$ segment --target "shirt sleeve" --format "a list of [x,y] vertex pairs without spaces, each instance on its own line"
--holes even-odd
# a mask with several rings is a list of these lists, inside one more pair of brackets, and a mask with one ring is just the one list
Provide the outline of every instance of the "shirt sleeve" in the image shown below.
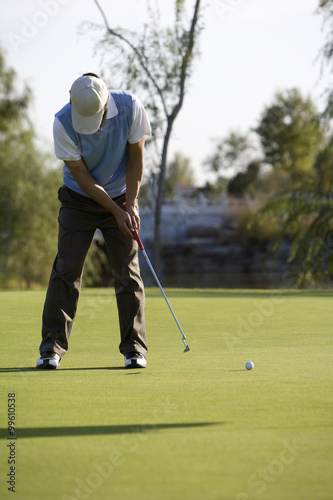
[[81,159],[81,153],[77,145],[73,142],[60,122],[57,117],[55,118],[53,127],[54,147],[55,151],[55,155],[59,160],[66,161],[77,161]]
[[130,130],[128,138],[128,143],[133,144],[138,142],[144,137],[149,137],[151,134],[151,129],[149,119],[147,114],[140,100],[136,96],[132,96],[133,98],[133,121]]

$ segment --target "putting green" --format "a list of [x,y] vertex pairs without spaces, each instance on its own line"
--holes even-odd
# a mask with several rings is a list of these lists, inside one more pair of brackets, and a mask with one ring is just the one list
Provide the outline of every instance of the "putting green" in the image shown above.
[[[146,290],[146,302],[149,348],[147,369],[125,370],[118,350],[119,334],[114,292],[106,289],[85,289],[82,293],[69,350],[57,371],[37,371],[35,367],[40,339],[40,322],[45,291],[1,291],[1,386],[0,497],[21,500],[127,499],[154,500],[327,500],[332,498],[332,364],[333,322],[332,291],[282,291],[166,290],[167,295],[187,338],[191,351],[184,354],[181,335],[158,288]],[[7,427],[8,394],[14,394],[16,435],[10,437]],[[8,491],[11,471],[16,496]],[[255,369],[245,371],[245,362],[254,361]],[[10,470],[9,457],[15,460],[15,470]]]

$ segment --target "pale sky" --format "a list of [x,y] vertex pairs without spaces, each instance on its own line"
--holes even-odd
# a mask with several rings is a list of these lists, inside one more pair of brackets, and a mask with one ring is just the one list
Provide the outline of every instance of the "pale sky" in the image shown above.
[[[315,14],[319,0],[207,0],[203,16],[204,28],[200,39],[201,57],[196,61],[189,91],[177,122],[171,143],[169,161],[177,150],[190,158],[199,184],[206,178],[202,163],[212,150],[211,139],[225,136],[232,130],[246,131],[251,127],[255,127],[265,106],[271,103],[276,92],[293,87],[297,87],[322,107],[323,93],[329,82],[329,74],[320,77],[320,64],[316,59],[324,42],[323,21],[321,16]],[[102,69],[99,58],[94,55],[94,34],[82,35],[77,32],[81,22],[88,21],[102,24],[102,18],[93,0],[17,0],[10,2],[1,0],[0,43],[5,52],[7,65],[14,68],[18,75],[19,81],[28,83],[35,95],[30,114],[41,143],[53,152],[52,127],[54,114],[68,101],[68,91],[73,81],[84,72],[100,73]],[[140,30],[145,19],[146,0],[99,0],[111,26]],[[154,0],[166,12],[173,12],[174,0]],[[187,0],[187,5],[194,5],[194,0]]]

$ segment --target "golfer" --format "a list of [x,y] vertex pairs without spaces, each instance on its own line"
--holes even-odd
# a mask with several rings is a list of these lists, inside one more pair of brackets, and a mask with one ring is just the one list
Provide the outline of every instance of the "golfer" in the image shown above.
[[[145,295],[139,266],[137,245],[133,237],[132,230],[141,228],[138,207],[138,196],[144,168],[144,150],[145,138],[151,134],[150,126],[146,111],[137,97],[123,91],[109,91],[102,79],[90,72],[76,79],[70,90],[70,101],[55,115],[54,128],[54,143],[56,157],[64,162],[63,171],[64,185],[59,189],[58,196],[61,205],[59,215],[58,252],[53,265],[42,317],[42,339],[37,367],[41,369],[56,369],[66,353],[79,299],[84,261],[97,228],[102,232],[108,252],[114,278],[121,338],[119,349],[124,356],[125,368],[146,367]],[[99,332],[91,331],[91,342],[93,348],[94,337]]]

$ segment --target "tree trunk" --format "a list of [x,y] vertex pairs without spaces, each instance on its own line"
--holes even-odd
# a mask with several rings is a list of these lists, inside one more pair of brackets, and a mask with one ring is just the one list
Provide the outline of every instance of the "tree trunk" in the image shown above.
[[165,177],[167,162],[167,154],[169,141],[171,134],[172,128],[174,121],[174,117],[168,117],[167,127],[166,132],[164,138],[161,161],[158,186],[158,190],[155,211],[154,238],[154,264],[157,274],[161,274],[161,247],[162,249],[161,240],[161,223],[162,207],[164,199],[164,193]]
[[162,154],[157,197],[156,203],[155,214],[154,239],[154,262],[157,273],[161,273],[161,215],[164,196],[165,175],[166,171],[168,147],[172,129],[174,122],[183,104],[185,93],[185,83],[188,75],[187,73],[193,53],[193,49],[195,40],[195,31],[199,16],[200,4],[201,0],[196,0],[193,15],[189,32],[189,38],[187,47],[183,58],[180,76],[179,96],[178,103],[175,105],[171,114],[167,116],[167,128],[164,138]]
[[[168,91],[164,92],[163,88],[159,86],[158,79],[155,79],[154,73],[149,67],[148,61],[145,56],[129,39],[120,32],[111,29],[103,10],[99,4],[99,0],[94,0],[103,17],[108,34],[120,40],[127,45],[137,58],[141,67],[143,72],[151,83],[154,89],[161,100],[161,104],[167,120],[167,125],[166,132],[164,136],[159,178],[157,200],[156,198],[154,232],[154,263],[158,274],[161,269],[161,262],[160,258],[161,254],[161,216],[164,194],[165,177],[167,162],[167,153],[171,133],[174,122],[183,104],[185,93],[185,84],[189,74],[189,70],[193,56],[193,52],[196,35],[196,27],[198,22],[201,0],[195,0],[194,10],[189,31],[184,33],[185,37],[185,51],[182,57],[182,61],[179,76],[179,85],[178,100],[172,110],[171,114],[168,113],[167,104]],[[176,0],[176,7],[181,7],[183,2],[178,3],[178,0]]]

